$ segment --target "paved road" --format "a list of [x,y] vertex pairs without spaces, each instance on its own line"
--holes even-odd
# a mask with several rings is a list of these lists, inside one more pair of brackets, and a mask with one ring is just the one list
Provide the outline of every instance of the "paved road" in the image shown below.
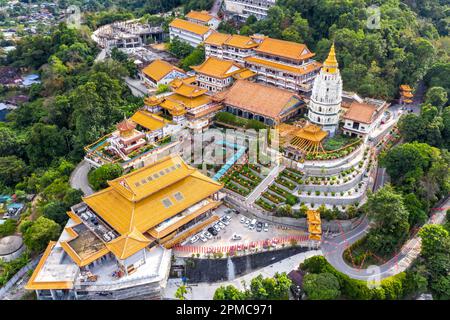
[[91,168],[91,165],[85,160],[84,160],[80,162],[72,173],[69,181],[72,188],[79,189],[83,192],[85,196],[92,194],[94,192],[90,186],[88,180],[87,176]]
[[[355,279],[366,280],[380,280],[404,271],[417,256],[420,252],[420,240],[417,235],[412,238],[405,244],[400,252],[388,261],[383,264],[376,267],[370,267],[367,269],[362,269],[350,266],[344,261],[343,254],[345,249],[366,235],[370,227],[368,219],[364,219],[361,224],[349,232],[338,236],[334,238],[325,238],[322,244],[322,251],[328,262],[338,270]],[[435,211],[435,213],[430,219],[428,223],[439,224],[445,222],[445,210]],[[437,206],[438,208],[445,209],[449,208],[450,204],[450,197],[445,202]]]
[[224,0],[215,0],[215,1],[212,8],[211,7],[210,13],[215,16],[217,16],[223,1]]

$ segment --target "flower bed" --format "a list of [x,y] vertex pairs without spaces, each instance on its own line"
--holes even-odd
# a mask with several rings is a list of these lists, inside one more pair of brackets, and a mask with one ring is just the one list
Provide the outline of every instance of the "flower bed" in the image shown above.
[[284,186],[290,190],[294,190],[296,186],[293,182],[291,182],[286,179],[279,177],[274,181],[279,184]]
[[288,192],[281,188],[273,184],[269,186],[269,189],[274,192],[280,195],[281,196],[286,197],[290,194]]
[[228,182],[225,186],[226,188],[239,194],[243,196],[246,196],[251,192],[243,188],[239,187],[234,184],[230,182]]
[[273,211],[274,210],[276,206],[271,204],[267,202],[261,198],[259,198],[255,203],[262,208],[269,211]]
[[289,179],[298,183],[302,183],[302,177],[298,174],[291,172],[287,169],[286,169],[282,171],[280,175],[285,177]]
[[266,192],[263,193],[262,196],[267,199],[276,204],[279,204],[285,201],[285,198],[278,196],[272,194],[266,191]]

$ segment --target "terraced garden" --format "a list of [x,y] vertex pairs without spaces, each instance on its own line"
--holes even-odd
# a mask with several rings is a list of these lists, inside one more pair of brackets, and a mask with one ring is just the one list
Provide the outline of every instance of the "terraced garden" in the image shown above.
[[262,177],[260,176],[261,168],[256,165],[252,165],[246,164],[244,165],[237,165],[232,168],[229,172],[222,177],[220,181],[224,184],[226,188],[239,194],[240,195],[245,197],[249,195],[258,185],[262,181]]

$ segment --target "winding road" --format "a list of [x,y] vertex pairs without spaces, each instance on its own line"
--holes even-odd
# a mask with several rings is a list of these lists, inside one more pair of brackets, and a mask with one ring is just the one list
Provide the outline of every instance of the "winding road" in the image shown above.
[[72,173],[70,177],[69,182],[72,188],[76,189],[80,189],[84,194],[85,196],[90,195],[95,192],[94,191],[90,186],[88,180],[88,174],[91,168],[91,166],[86,160],[82,160],[77,166]]

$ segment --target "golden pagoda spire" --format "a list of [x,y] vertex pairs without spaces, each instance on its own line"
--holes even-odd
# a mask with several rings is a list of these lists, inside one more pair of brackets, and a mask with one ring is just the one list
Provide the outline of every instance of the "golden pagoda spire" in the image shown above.
[[333,42],[329,54],[327,58],[324,62],[323,67],[327,73],[335,73],[338,69],[338,63],[336,57],[335,50],[335,46]]

